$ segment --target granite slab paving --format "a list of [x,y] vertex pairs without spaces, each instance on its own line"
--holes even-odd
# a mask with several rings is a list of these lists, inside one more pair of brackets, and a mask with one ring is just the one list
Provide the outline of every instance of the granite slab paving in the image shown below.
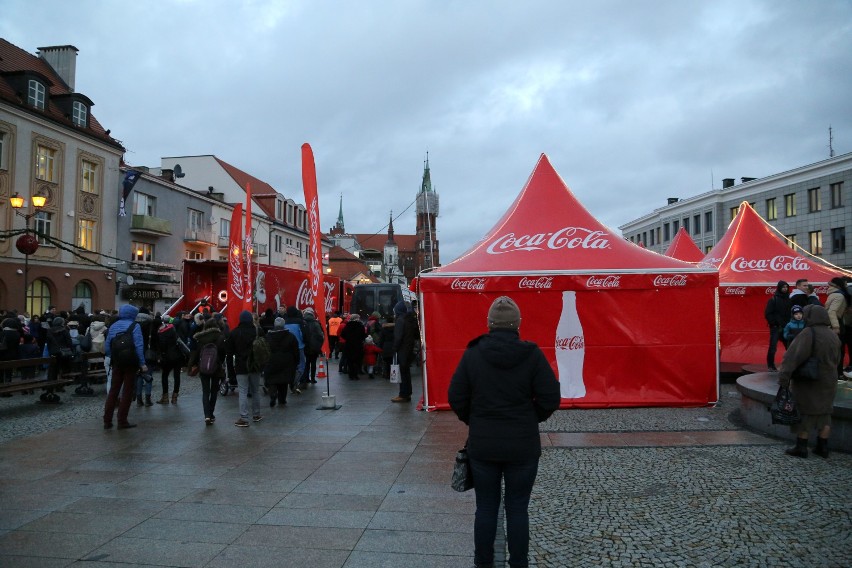
[[[101,427],[103,396],[71,399],[59,406],[35,405],[26,395],[0,399],[0,473],[0,566],[78,566],[87,568],[272,566],[434,568],[472,566],[474,492],[455,493],[447,486],[454,456],[466,439],[466,429],[451,412],[418,412],[414,405],[391,404],[397,388],[384,381],[343,381],[332,368],[332,388],[341,410],[318,411],[323,382],[273,409],[262,399],[263,421],[243,430],[231,426],[237,415],[237,396],[219,398],[216,425],[204,426],[198,382],[185,378],[178,404],[130,409],[136,430],[104,431]],[[531,566],[852,566],[852,455],[835,452],[829,460],[789,458],[783,454],[785,442],[745,429],[737,414],[739,395],[733,385],[722,385],[719,404],[700,408],[561,410],[540,427],[544,449],[531,505]],[[498,535],[497,565],[505,559],[503,535]]]

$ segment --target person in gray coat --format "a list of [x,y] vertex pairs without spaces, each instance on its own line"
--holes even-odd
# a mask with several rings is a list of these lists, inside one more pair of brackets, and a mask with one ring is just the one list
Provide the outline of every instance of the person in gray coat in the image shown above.
[[[840,340],[836,333],[832,331],[827,310],[823,306],[808,305],[803,308],[805,329],[799,333],[790,345],[783,358],[779,375],[780,386],[789,387],[792,383],[792,391],[802,417],[801,423],[790,426],[792,431],[797,435],[796,446],[785,451],[788,455],[804,458],[808,456],[808,440],[810,431],[816,429],[818,433],[815,453],[824,458],[828,458],[828,439],[830,432],[833,403],[837,388],[837,367],[840,354]],[[794,371],[812,355],[818,358],[819,380],[801,380],[794,377]]]

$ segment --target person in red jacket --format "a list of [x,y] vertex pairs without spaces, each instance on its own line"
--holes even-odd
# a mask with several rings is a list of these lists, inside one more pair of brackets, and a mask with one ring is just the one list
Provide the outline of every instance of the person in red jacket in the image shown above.
[[368,378],[373,379],[374,377],[374,368],[377,362],[378,356],[382,354],[382,349],[375,345],[373,337],[369,335],[365,338],[364,351],[364,364],[367,368]]

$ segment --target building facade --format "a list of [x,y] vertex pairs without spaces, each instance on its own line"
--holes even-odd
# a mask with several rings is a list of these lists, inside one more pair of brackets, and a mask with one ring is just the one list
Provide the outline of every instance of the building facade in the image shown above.
[[845,240],[852,230],[852,152],[788,171],[761,178],[742,178],[739,184],[732,178],[723,179],[723,188],[684,199],[670,198],[667,205],[619,227],[625,239],[660,253],[664,252],[681,227],[687,231],[701,250],[706,253],[717,243],[735,216],[741,203],[746,200],[762,217],[785,237],[792,248],[798,247],[833,264],[847,269],[852,267],[852,254]]
[[[42,47],[35,56],[0,38],[0,306],[39,316],[51,305],[67,310],[83,306],[87,311],[113,308],[115,299],[114,285],[107,256],[115,256],[120,179],[119,168],[125,148],[92,115],[93,101],[75,89],[77,49],[72,46]],[[34,236],[38,242],[38,249],[23,247],[29,254],[22,253],[17,244],[20,238]],[[45,197],[43,207],[35,207],[33,196]]]

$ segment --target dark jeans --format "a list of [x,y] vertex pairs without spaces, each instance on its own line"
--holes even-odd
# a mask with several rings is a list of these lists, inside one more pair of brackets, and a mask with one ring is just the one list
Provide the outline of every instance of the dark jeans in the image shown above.
[[213,418],[219,389],[219,378],[213,375],[206,375],[200,374],[199,376],[201,381],[202,391],[202,404],[205,418]]
[[299,382],[304,383],[308,381],[308,380],[313,381],[315,380],[316,372],[316,367],[317,361],[319,354],[311,354],[305,353],[305,367]]
[[770,332],[769,345],[767,353],[767,366],[771,368],[775,367],[775,357],[777,349],[777,345],[780,341],[783,345],[783,327],[775,326],[770,326],[769,330]]
[[173,390],[174,393],[178,393],[180,389],[180,383],[181,363],[177,362],[173,363],[164,361],[161,366],[162,370],[161,382],[162,384],[163,396],[168,395],[168,384],[169,386],[168,378],[169,374],[173,372],[174,379]]
[[400,375],[401,381],[399,385],[399,397],[412,397],[412,383],[410,365],[410,356],[406,356],[402,354],[398,354],[397,358],[400,369]]
[[112,378],[108,395],[106,400],[103,419],[105,424],[111,425],[113,420],[113,415],[118,397],[120,391],[121,397],[118,406],[117,420],[119,425],[126,425],[128,422],[128,414],[133,398],[135,381],[137,373],[137,369],[125,369],[114,367],[112,369]]
[[509,553],[509,565],[515,567],[528,567],[529,527],[528,506],[533,485],[537,474],[538,458],[523,462],[495,462],[476,460],[471,457],[470,461],[475,485],[476,507],[474,531],[474,561],[476,565],[491,565],[494,561],[494,544],[497,527],[498,513],[501,501],[501,479],[505,480],[505,498],[506,537]]
[[329,358],[333,357],[338,359],[338,353],[336,349],[338,342],[338,336],[329,335],[328,339],[329,343]]

